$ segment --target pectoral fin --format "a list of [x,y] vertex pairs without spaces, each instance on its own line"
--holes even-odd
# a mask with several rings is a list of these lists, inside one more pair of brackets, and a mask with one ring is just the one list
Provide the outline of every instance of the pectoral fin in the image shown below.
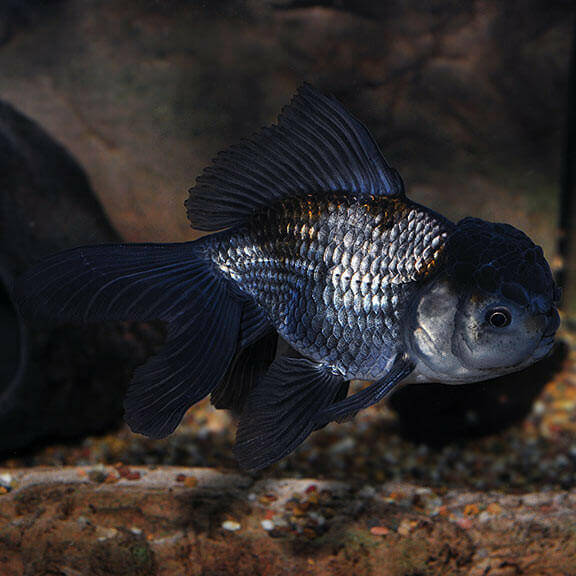
[[352,417],[359,411],[375,404],[383,399],[391,393],[398,384],[412,372],[414,366],[404,354],[398,354],[394,361],[390,370],[385,377],[356,393],[342,400],[333,403],[320,411],[317,415],[315,421],[317,428],[335,420],[342,420]]
[[289,454],[299,446],[316,427],[316,417],[338,397],[343,380],[319,364],[306,359],[282,357],[276,360],[263,378],[248,397],[239,423],[235,449],[235,454],[241,466],[248,469],[260,469],[266,467]]

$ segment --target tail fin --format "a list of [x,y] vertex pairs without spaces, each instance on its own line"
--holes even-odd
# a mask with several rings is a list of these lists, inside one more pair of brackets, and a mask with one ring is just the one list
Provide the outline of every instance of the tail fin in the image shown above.
[[229,290],[225,279],[218,275],[209,259],[202,252],[201,245],[196,242],[176,244],[122,244],[81,247],[57,254],[41,262],[15,282],[14,294],[22,314],[33,320],[65,322],[95,322],[107,320],[163,320],[169,323],[167,342],[163,350],[136,371],[125,401],[125,418],[133,431],[157,438],[165,437],[175,429],[188,408],[211,392],[224,376],[237,348],[243,304]]

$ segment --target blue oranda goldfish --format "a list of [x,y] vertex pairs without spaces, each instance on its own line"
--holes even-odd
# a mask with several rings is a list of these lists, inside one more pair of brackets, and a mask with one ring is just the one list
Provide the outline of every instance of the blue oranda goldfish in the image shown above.
[[[413,382],[466,383],[480,381],[522,369],[549,354],[558,325],[558,291],[541,249],[515,227],[467,217],[456,224],[407,198],[400,175],[386,162],[366,128],[332,97],[304,85],[280,114],[277,123],[219,154],[193,186],[185,205],[192,228],[213,233],[193,242],[166,244],[124,244],[81,247],[59,253],[39,263],[16,282],[15,295],[25,317],[62,322],[161,319],[169,325],[165,348],[136,371],[125,398],[125,417],[132,430],[159,439],[173,432],[190,406],[210,394],[214,405],[239,414],[235,454],[243,468],[260,469],[291,453],[313,431],[335,420],[346,419],[387,396],[400,385]],[[278,334],[297,352],[275,358]],[[350,380],[371,381],[364,389],[349,395]]]

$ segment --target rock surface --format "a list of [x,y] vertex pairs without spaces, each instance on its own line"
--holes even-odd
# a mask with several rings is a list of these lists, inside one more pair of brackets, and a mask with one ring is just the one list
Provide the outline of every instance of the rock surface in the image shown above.
[[0,454],[11,453],[34,442],[66,438],[102,431],[118,424],[122,414],[122,396],[132,368],[143,361],[160,339],[153,329],[124,324],[77,327],[29,326],[19,318],[10,294],[12,279],[37,260],[53,252],[81,244],[118,241],[119,237],[108,222],[83,170],[69,153],[39,126],[9,105],[0,101]]
[[100,204],[91,187],[85,171],[68,151],[38,124],[7,103],[0,101],[0,263],[10,274],[18,275],[40,258],[60,250],[83,244],[119,241],[119,237],[108,221]]
[[0,50],[0,95],[43,124],[80,159],[115,226],[130,240],[179,240],[192,238],[182,204],[195,177],[217,152],[272,120],[302,81],[307,80],[334,93],[371,128],[388,158],[406,178],[410,196],[454,218],[469,215],[510,222],[523,228],[551,253],[555,239],[555,210],[574,4],[568,1],[520,0],[503,3],[493,0],[419,2],[415,0],[375,1],[228,0],[216,3],[175,0],[88,0],[77,2],[63,0],[49,4],[28,26],[16,30]]
[[534,576],[572,574],[576,565],[576,496],[563,492],[511,496],[497,493],[452,492],[448,494],[404,484],[392,483],[363,488],[342,483],[307,480],[264,480],[255,482],[249,477],[203,469],[169,468],[158,470],[118,466],[113,468],[18,471],[0,477],[4,493],[0,498],[0,570],[3,576],[79,575],[198,576],[209,574],[340,575],[349,574],[507,576]]

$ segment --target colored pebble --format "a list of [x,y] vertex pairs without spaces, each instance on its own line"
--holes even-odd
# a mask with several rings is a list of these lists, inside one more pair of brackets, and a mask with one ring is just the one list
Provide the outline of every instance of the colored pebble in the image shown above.
[[241,527],[240,523],[231,520],[227,520],[222,523],[222,528],[228,531],[237,531],[241,529]]
[[275,526],[274,522],[268,519],[266,519],[261,521],[261,525],[264,530],[269,531],[273,530]]

